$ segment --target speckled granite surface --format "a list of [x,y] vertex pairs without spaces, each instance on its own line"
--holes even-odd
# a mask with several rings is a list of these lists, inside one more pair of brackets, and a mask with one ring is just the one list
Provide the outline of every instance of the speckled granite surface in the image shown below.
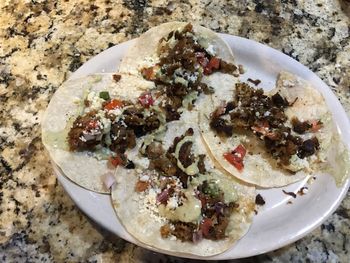
[[[267,44],[295,58],[318,74],[335,92],[346,109],[350,114],[350,0],[319,0],[309,1],[295,0],[269,1],[253,0],[231,1],[212,0],[136,1],[121,0],[115,1],[84,1],[2,0],[0,4],[0,213],[0,262],[36,262],[40,261],[55,262],[182,262],[181,259],[156,254],[130,244],[100,229],[89,221],[77,208],[57,182],[40,139],[40,117],[54,92],[69,75],[90,58],[109,47],[135,37],[149,28],[162,22],[174,20],[195,21],[215,30],[245,37]],[[350,262],[350,193],[336,212],[320,227],[296,243],[267,254],[244,260],[244,262],[305,262]]]

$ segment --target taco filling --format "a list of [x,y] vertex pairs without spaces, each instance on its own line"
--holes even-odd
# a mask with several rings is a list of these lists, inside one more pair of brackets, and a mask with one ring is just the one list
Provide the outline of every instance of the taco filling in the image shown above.
[[[278,93],[278,92],[271,96],[265,95],[262,89],[255,89],[244,83],[237,83],[235,87],[235,95],[232,101],[220,106],[211,114],[210,123],[210,127],[218,135],[224,137],[229,137],[236,133],[248,132],[248,134],[254,135],[263,142],[265,150],[282,166],[287,166],[291,164],[295,158],[303,160],[305,158],[315,155],[319,149],[319,141],[315,134],[322,126],[321,120],[305,121],[301,121],[294,117],[290,122],[284,111],[294,103],[289,102]],[[229,162],[233,164],[238,170],[242,169],[242,164],[239,163],[238,158],[233,158],[236,156],[237,148],[230,152],[226,153],[224,157]],[[304,138],[299,135],[309,134],[308,138]],[[245,154],[240,155],[242,161]],[[245,148],[241,144],[240,149]],[[233,159],[237,159],[236,163]]]
[[172,31],[160,39],[156,49],[156,58],[150,61],[154,61],[151,66],[147,65],[138,69],[146,80],[152,81],[156,84],[156,89],[163,98],[162,106],[166,113],[166,119],[170,121],[179,119],[182,110],[181,108],[191,110],[196,99],[201,93],[210,94],[214,92],[214,89],[203,82],[203,77],[211,75],[216,72],[220,72],[238,76],[239,74],[238,68],[233,63],[227,62],[218,56],[217,47],[210,43],[210,39],[202,38],[195,33],[192,24],[187,24],[179,29]]
[[[68,134],[69,151],[96,151],[109,153],[112,159],[112,164],[126,164],[125,150],[135,147],[137,138],[162,129],[166,122],[178,120],[184,110],[192,110],[199,93],[210,94],[214,91],[202,81],[204,75],[210,75],[217,71],[236,75],[237,68],[234,64],[228,63],[217,57],[213,45],[205,46],[205,40],[201,40],[194,34],[192,25],[188,24],[181,29],[173,31],[159,41],[158,50],[159,62],[150,67],[140,69],[145,79],[155,82],[155,87],[145,92],[138,98],[136,103],[111,97],[107,91],[103,91],[98,94],[91,92],[84,101],[85,106],[84,113],[76,118]],[[122,161],[115,161],[116,157]]]
[[[198,254],[214,254],[225,250],[245,233],[253,215],[255,191],[253,187],[244,186],[215,169],[210,159],[206,156],[204,147],[200,145],[201,141],[199,131],[192,128],[190,124],[180,122],[170,126],[164,137],[151,140],[145,138],[139,151],[139,156],[134,158],[136,168],[133,173],[121,168],[118,170],[117,183],[112,190],[112,196],[118,216],[129,231],[140,240],[154,246]],[[199,251],[192,250],[191,245],[198,247]],[[129,186],[132,181],[135,187]],[[201,251],[204,246],[207,251]]]

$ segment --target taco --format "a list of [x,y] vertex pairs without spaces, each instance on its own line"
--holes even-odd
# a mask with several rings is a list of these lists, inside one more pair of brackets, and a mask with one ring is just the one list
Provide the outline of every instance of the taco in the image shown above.
[[168,124],[168,129],[162,137],[147,137],[141,144],[140,150],[136,153],[132,154],[136,169],[131,171],[119,167],[116,176],[116,183],[112,188],[112,200],[117,216],[128,232],[140,242],[152,248],[166,252],[175,252],[187,255],[211,256],[223,252],[229,248],[247,232],[252,221],[255,205],[255,188],[242,183],[214,167],[216,165],[210,158],[201,139],[199,131],[192,124],[179,121]]
[[[187,111],[191,111],[199,95],[204,93],[206,95],[216,92],[215,88],[226,84],[228,79],[232,81],[239,75],[238,67],[234,63],[234,58],[230,47],[214,32],[203,27],[182,22],[171,22],[152,28],[138,38],[133,46],[128,50],[119,67],[119,71],[137,76],[154,83],[159,96],[163,97],[162,105],[166,112],[166,116],[167,120],[178,120],[182,112]],[[214,77],[216,77],[216,86],[206,85]]]
[[[131,148],[135,143],[136,137],[148,131],[157,129],[161,121],[161,116],[156,109],[143,107],[138,101],[144,92],[152,88],[152,84],[136,77],[124,74],[95,74],[65,82],[56,92],[50,102],[42,120],[42,140],[52,159],[61,169],[66,176],[74,182],[83,187],[97,192],[108,193],[109,189],[104,186],[103,179],[108,173],[113,173],[116,165],[122,164],[127,167],[133,166],[122,154],[127,148]],[[124,127],[126,122],[134,122],[134,126],[130,128]],[[137,125],[134,121],[136,114],[139,119]]]
[[[215,107],[207,110],[203,109],[200,118],[200,124],[203,137],[211,152],[215,158],[225,170],[243,181],[263,187],[277,187],[287,185],[306,177],[319,170],[327,161],[332,140],[336,133],[331,114],[321,93],[314,88],[307,82],[296,76],[286,72],[281,72],[278,77],[276,88],[265,94],[262,89],[255,89],[244,83],[236,83],[233,90],[226,89],[227,96],[219,98],[215,97],[211,98]],[[219,101],[223,98],[233,98],[227,101]]]

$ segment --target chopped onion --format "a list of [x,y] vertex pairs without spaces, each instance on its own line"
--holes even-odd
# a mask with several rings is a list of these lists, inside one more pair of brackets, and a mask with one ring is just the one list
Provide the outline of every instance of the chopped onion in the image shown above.
[[192,239],[193,243],[197,243],[201,241],[203,239],[203,235],[201,230],[197,230],[199,231],[195,231],[193,234],[193,235]]
[[108,172],[102,175],[102,181],[104,184],[107,190],[108,188],[108,191],[111,187],[116,181],[116,180],[113,173],[112,172]]
[[158,194],[156,199],[158,203],[165,204],[166,204],[169,198],[169,191],[170,190],[166,189],[164,190],[159,194]]

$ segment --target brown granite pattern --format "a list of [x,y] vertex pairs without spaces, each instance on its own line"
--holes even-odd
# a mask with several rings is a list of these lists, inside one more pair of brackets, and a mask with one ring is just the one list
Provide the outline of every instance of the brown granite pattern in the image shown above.
[[[123,1],[55,0],[49,1],[35,0],[0,1],[0,215],[0,261],[5,262],[103,262],[182,262],[181,259],[156,254],[130,244],[100,229],[89,221],[77,208],[57,182],[40,139],[40,117],[54,92],[69,75],[90,58],[109,47],[135,37],[149,28],[163,22],[174,20],[198,22],[216,31],[242,36],[264,43],[285,53],[298,60],[319,75],[334,91],[346,109],[350,114],[350,4],[348,0],[317,0],[313,1],[295,0],[270,1],[254,0],[231,1],[211,0],[179,0],[167,1],[159,0]],[[320,227],[296,243],[273,252],[242,261],[271,262],[348,262],[350,250],[350,198],[349,193],[336,212]]]

